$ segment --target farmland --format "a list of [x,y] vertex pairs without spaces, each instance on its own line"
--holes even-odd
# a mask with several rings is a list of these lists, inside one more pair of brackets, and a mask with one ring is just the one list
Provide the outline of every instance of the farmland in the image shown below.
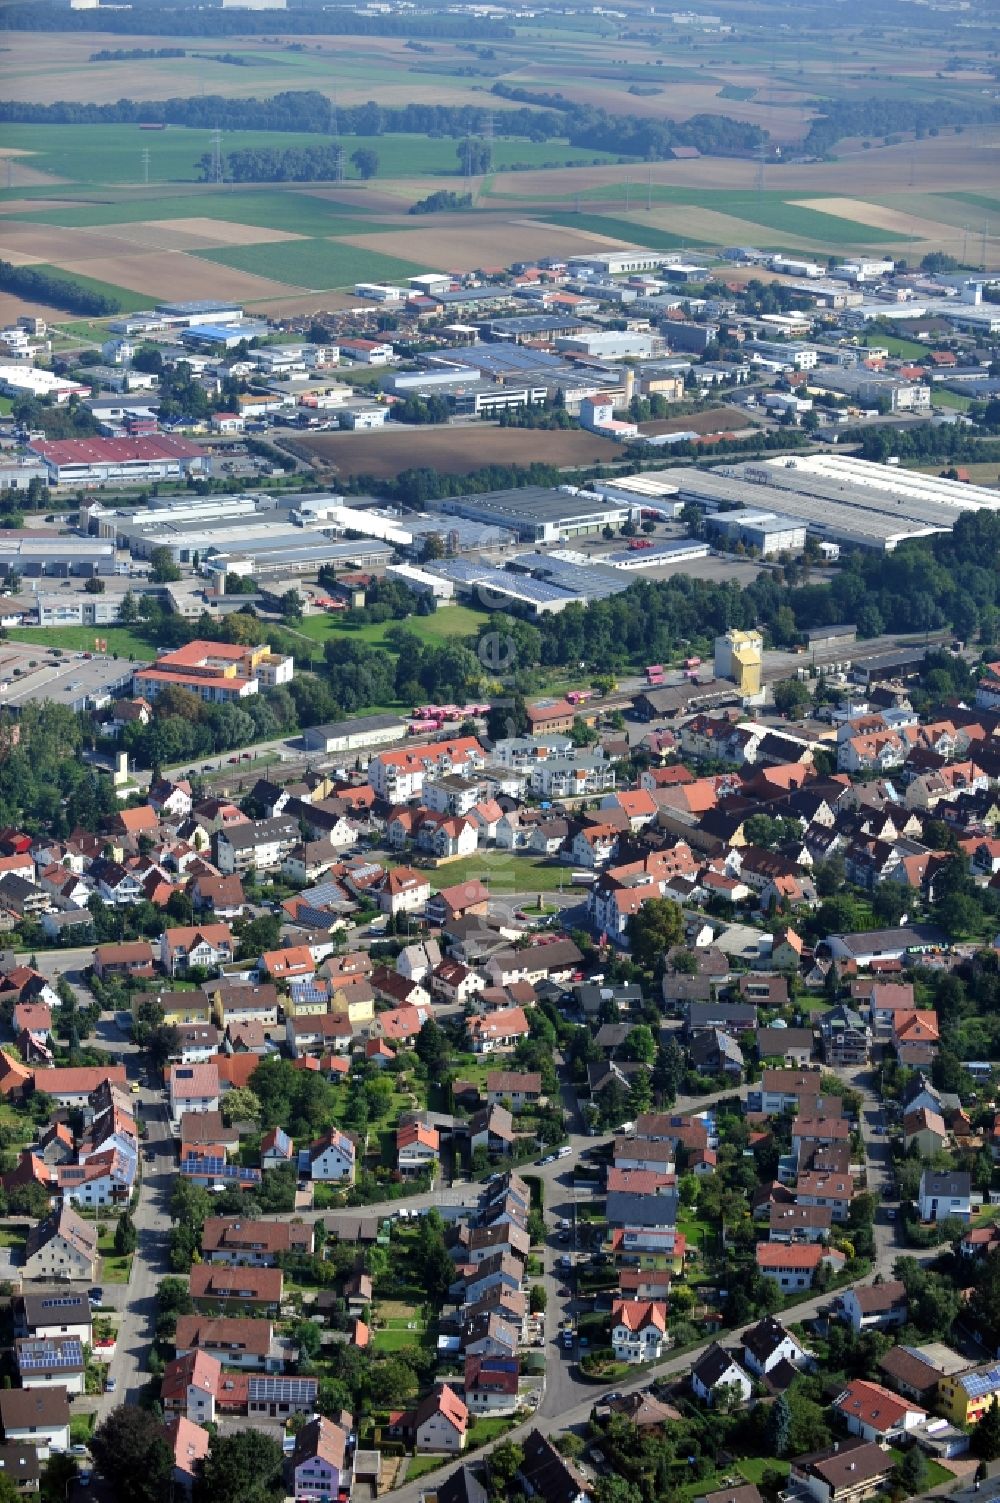
[[478,425],[415,429],[396,424],[372,433],[308,435],[296,441],[311,456],[330,466],[343,479],[369,475],[375,481],[389,479],[406,468],[429,467],[445,474],[459,475],[491,464],[528,464],[540,462],[566,468],[624,460],[625,454],[615,442],[581,430],[544,431]]
[[[722,116],[764,128],[776,147],[800,145],[823,99],[842,104],[877,98],[981,108],[993,65],[976,35],[946,44],[934,29],[874,29],[855,25],[815,36],[795,26],[760,25],[742,14],[732,31],[711,34],[657,17],[647,32],[626,29],[604,15],[520,15],[485,48],[442,35],[416,45],[400,37],[236,34],[225,38],[169,36],[184,60],[151,56],[125,60],[91,55],[122,48],[121,35],[89,29],[62,34],[10,30],[5,37],[5,99],[111,105],[124,97],[154,101],[197,95],[261,100],[285,90],[315,90],[331,100],[330,133],[232,129],[222,139],[222,154],[330,146],[339,107],[429,104],[491,111],[492,169],[466,184],[459,174],[460,133],[343,135],[346,182],[202,185],[212,132],[178,125],[150,132],[132,124],[5,124],[6,212],[0,254],[17,263],[38,261],[107,290],[127,309],[187,294],[238,298],[254,311],[310,312],[362,280],[397,280],[422,269],[464,270],[623,245],[711,253],[726,244],[778,248],[816,255],[880,250],[916,262],[931,249],[965,257],[971,239],[990,265],[1000,264],[996,197],[984,189],[995,173],[996,128],[985,126],[842,139],[825,160],[806,160],[783,148],[764,164],[738,153],[642,161],[562,140],[507,136],[505,115],[555,99],[636,120]],[[461,214],[409,217],[412,203],[448,184],[471,190],[474,207]],[[376,177],[362,182],[350,157],[360,148],[378,156]],[[164,37],[128,34],[128,44],[153,53]],[[948,62],[951,45],[963,54],[961,68]]]

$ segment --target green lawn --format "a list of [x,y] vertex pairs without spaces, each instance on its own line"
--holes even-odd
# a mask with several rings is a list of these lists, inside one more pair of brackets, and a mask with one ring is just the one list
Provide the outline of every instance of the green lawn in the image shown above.
[[765,1469],[777,1470],[787,1477],[789,1470],[789,1463],[775,1458],[763,1457],[743,1458],[736,1462],[736,1468],[747,1481],[759,1487],[762,1482]]
[[[396,282],[427,269],[426,261],[410,261],[360,248],[332,239],[317,238],[297,241],[236,247],[199,252],[200,257],[215,263],[313,290],[325,290],[352,287],[359,280]],[[405,251],[405,232],[400,232],[392,243]]]
[[476,1447],[488,1444],[495,1440],[513,1426],[515,1422],[511,1417],[496,1416],[491,1418],[477,1417],[470,1420],[469,1445]]
[[417,1479],[437,1469],[452,1459],[448,1456],[423,1454],[409,1458],[406,1469],[405,1480],[408,1483]]
[[319,643],[338,636],[351,636],[372,645],[384,646],[386,634],[392,627],[403,625],[423,642],[438,645],[450,639],[476,635],[481,627],[488,619],[487,613],[461,604],[449,604],[440,607],[430,616],[412,616],[401,622],[393,621],[355,626],[342,619],[338,613],[322,613],[306,617],[294,627],[294,631]]
[[868,348],[885,348],[893,357],[922,361],[928,356],[928,346],[893,334],[889,334],[876,330],[865,334],[860,342]]
[[933,406],[965,411],[972,405],[973,399],[966,395],[948,390],[940,386],[934,385],[931,392],[931,402]]
[[6,397],[0,397],[0,415],[7,416],[11,414],[13,406],[13,399]]
[[92,1412],[78,1412],[70,1415],[70,1435],[71,1443],[75,1445],[80,1444],[87,1445],[95,1425],[96,1415]]
[[56,647],[71,651],[94,651],[95,637],[106,641],[108,654],[149,661],[155,657],[155,649],[127,628],[115,627],[101,627],[68,626],[47,628],[20,628],[9,630],[9,640],[29,643],[44,648]]
[[114,1253],[114,1223],[106,1223],[107,1228],[100,1237],[98,1243],[98,1251],[101,1257],[100,1276],[104,1283],[128,1284],[132,1260],[131,1256],[119,1257]]
[[21,1224],[2,1223],[0,1227],[0,1246],[20,1251],[24,1248],[27,1238],[27,1228]]
[[372,1340],[373,1347],[376,1352],[397,1352],[412,1349],[422,1345],[425,1332],[424,1326],[418,1321],[416,1330],[409,1330],[404,1327],[380,1329],[374,1332]]
[[534,902],[539,892],[556,891],[561,887],[570,890],[570,868],[557,863],[546,864],[542,858],[487,850],[440,865],[433,874],[432,886],[438,888],[449,886],[478,877],[488,882],[491,895],[505,894],[521,898],[527,904]]

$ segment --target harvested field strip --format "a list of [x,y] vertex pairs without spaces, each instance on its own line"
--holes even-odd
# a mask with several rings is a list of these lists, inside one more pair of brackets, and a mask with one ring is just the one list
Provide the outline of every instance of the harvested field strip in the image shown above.
[[[600,249],[620,242],[587,231],[574,223],[566,228],[535,219],[512,219],[508,216],[478,215],[435,216],[432,221],[417,219],[410,222],[425,227],[401,231],[394,248],[432,267],[462,270],[499,265],[508,265],[517,260],[546,255],[564,256]],[[364,235],[344,237],[342,243],[371,251],[378,249],[379,242]]]
[[852,220],[879,229],[883,229],[911,236],[917,239],[928,239],[950,236],[954,227],[886,206],[871,204],[857,198],[831,198],[797,200],[799,207]]
[[[356,281],[389,281],[409,276],[428,269],[427,262],[409,261],[327,239],[309,239],[281,245],[251,245],[203,252],[199,259],[266,277],[283,277],[296,286],[318,290],[353,286]],[[255,295],[263,298],[267,293],[263,291]]]
[[[100,264],[111,281],[109,290],[120,296],[124,307],[132,310],[148,307],[151,299],[188,298],[194,289],[203,297],[232,297],[248,301],[286,294],[289,289],[285,284],[235,270],[225,271],[201,259],[181,252],[150,252],[112,256],[98,263],[88,260],[78,264],[69,258],[64,264],[67,270],[86,282],[88,269]],[[123,287],[138,295],[127,301],[129,294],[119,292]]]
[[440,427],[415,429],[389,423],[382,432],[304,436],[295,442],[317,459],[335,466],[340,477],[371,476],[375,481],[390,478],[408,469],[426,466],[447,474],[464,474],[488,465],[547,463],[564,469],[628,461],[627,451],[613,441],[581,430],[548,431],[494,428],[484,424],[469,428]]

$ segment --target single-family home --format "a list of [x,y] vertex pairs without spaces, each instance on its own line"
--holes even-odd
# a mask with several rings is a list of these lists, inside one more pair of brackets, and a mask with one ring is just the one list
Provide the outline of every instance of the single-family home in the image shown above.
[[665,1301],[631,1299],[614,1299],[611,1312],[611,1341],[616,1360],[631,1363],[656,1360],[661,1356],[667,1341],[667,1307]]
[[696,1396],[711,1407],[721,1392],[732,1391],[739,1395],[740,1402],[747,1402],[753,1391],[753,1380],[733,1354],[724,1349],[719,1343],[712,1343],[692,1366],[690,1376],[691,1387]]

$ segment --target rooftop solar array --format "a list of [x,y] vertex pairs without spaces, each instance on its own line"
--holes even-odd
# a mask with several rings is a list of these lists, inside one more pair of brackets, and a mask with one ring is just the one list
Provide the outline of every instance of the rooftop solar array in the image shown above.
[[318,1382],[316,1378],[300,1377],[266,1376],[250,1376],[248,1383],[248,1397],[250,1402],[270,1402],[286,1404],[309,1405],[315,1401],[318,1390]]
[[17,1360],[19,1369],[23,1372],[56,1369],[78,1370],[83,1368],[84,1364],[82,1345],[78,1337],[67,1337],[56,1340],[28,1338],[17,1342]]
[[229,1163],[223,1158],[215,1156],[209,1157],[200,1157],[192,1155],[183,1160],[180,1166],[181,1173],[186,1175],[209,1176],[251,1184],[260,1182],[262,1175],[259,1169],[246,1167]]
[[983,1370],[966,1375],[960,1378],[963,1388],[970,1398],[982,1397],[996,1391],[1000,1386],[1000,1366],[994,1366]]

